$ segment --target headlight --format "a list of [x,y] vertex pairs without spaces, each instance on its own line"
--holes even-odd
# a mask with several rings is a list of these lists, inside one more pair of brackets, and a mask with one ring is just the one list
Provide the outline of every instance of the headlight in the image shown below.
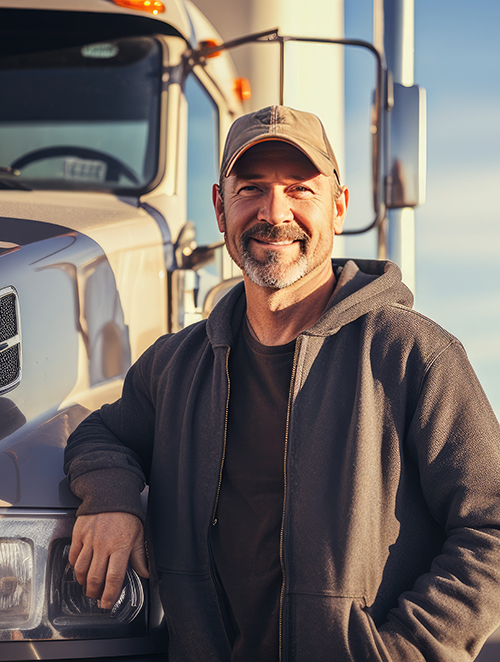
[[128,569],[120,596],[111,611],[100,609],[96,600],[86,596],[81,586],[77,581],[74,571],[68,561],[70,544],[69,540],[60,539],[55,542],[51,550],[51,557],[49,613],[49,618],[52,624],[59,629],[67,627],[86,627],[107,628],[130,623],[135,619],[144,603],[144,592],[140,579],[133,569]]
[[119,599],[111,611],[99,609],[97,601],[86,597],[68,562],[70,539],[74,519],[70,514],[34,513],[24,516],[18,511],[14,515],[10,510],[4,515],[0,514],[0,640],[83,639],[145,636],[146,632],[144,587],[140,579],[132,569],[128,570]]
[[21,627],[29,620],[32,604],[32,595],[31,582],[33,574],[33,547],[28,541],[12,539],[0,539],[0,628],[9,627]]

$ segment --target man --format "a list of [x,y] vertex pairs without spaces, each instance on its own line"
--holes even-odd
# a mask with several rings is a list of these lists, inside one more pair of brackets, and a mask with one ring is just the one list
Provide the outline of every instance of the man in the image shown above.
[[500,619],[500,435],[498,425],[460,344],[450,334],[412,310],[412,295],[401,282],[399,269],[389,262],[330,260],[334,235],[341,232],[348,202],[348,189],[341,186],[336,159],[319,120],[310,114],[275,105],[236,120],[227,138],[219,186],[214,187],[215,212],[230,254],[243,271],[244,281],[219,302],[208,320],[158,340],[129,371],[121,400],[91,415],[68,440],[67,463],[72,490],[82,499],[69,558],[88,594],[110,609],[119,592],[128,559],[142,576],[146,576],[139,493],[149,483],[148,525],[169,635],[169,662],[210,661],[463,661],[473,659]]

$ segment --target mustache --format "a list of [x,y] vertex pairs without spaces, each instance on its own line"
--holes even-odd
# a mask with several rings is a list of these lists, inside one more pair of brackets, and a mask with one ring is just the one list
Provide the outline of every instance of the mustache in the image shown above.
[[271,225],[267,223],[260,223],[255,225],[243,232],[240,239],[244,247],[248,246],[248,241],[253,238],[254,239],[276,241],[298,241],[305,242],[309,240],[309,235],[297,225],[288,223],[283,225]]

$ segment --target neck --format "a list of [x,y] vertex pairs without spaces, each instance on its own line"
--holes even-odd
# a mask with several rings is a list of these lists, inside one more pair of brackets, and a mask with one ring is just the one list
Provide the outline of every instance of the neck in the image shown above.
[[304,330],[314,325],[323,312],[333,292],[335,285],[335,278],[330,261],[326,264],[322,265],[293,285],[289,287],[277,290],[263,287],[257,285],[244,276],[247,301],[247,314],[250,325],[261,344],[272,346],[285,344],[293,340]]

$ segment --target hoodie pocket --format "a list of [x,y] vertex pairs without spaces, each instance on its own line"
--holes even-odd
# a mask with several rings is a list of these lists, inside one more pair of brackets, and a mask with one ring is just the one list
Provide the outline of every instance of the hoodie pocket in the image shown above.
[[286,633],[284,641],[283,658],[286,662],[363,662],[393,662],[378,632],[375,624],[368,611],[364,597],[360,596],[333,596],[302,594],[294,594],[287,597],[288,609]]
[[394,662],[392,657],[389,653],[369,612],[369,610],[364,599],[361,604],[361,608],[364,614],[370,628],[377,651],[379,652],[380,658],[383,662]]

